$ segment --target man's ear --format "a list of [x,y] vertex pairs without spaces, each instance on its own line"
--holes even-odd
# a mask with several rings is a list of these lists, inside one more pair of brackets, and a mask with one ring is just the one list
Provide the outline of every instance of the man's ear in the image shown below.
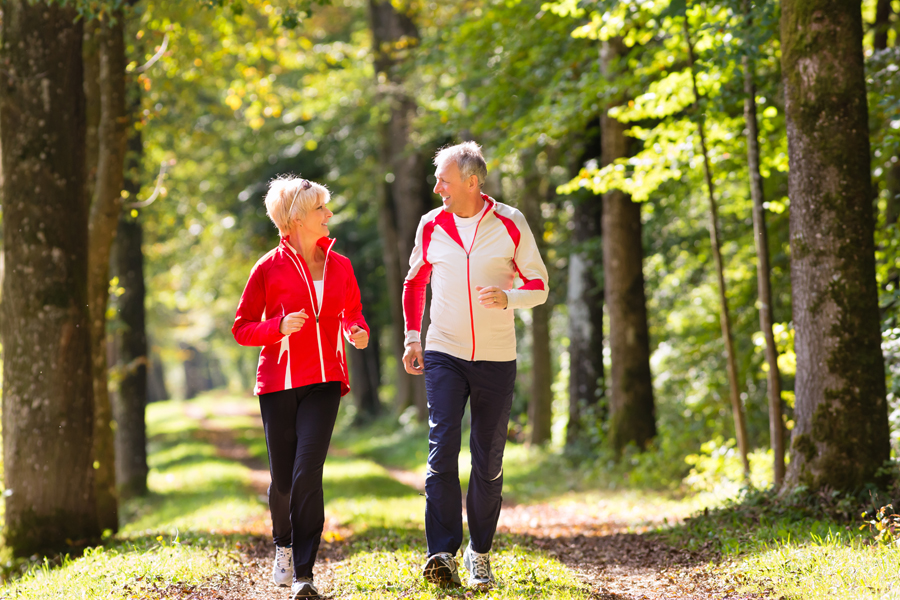
[[478,179],[477,175],[471,175],[468,180],[467,184],[470,189],[474,188],[478,188]]

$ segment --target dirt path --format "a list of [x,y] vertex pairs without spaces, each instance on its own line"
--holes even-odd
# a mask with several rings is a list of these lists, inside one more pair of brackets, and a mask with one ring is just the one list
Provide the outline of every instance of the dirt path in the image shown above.
[[[734,583],[718,576],[707,564],[715,557],[707,550],[695,552],[670,547],[641,533],[629,533],[629,526],[607,514],[594,505],[572,503],[561,506],[546,504],[504,506],[497,531],[525,538],[524,542],[554,557],[578,574],[591,590],[591,597],[598,600],[734,600],[767,597],[763,595],[736,594]],[[287,596],[287,588],[278,588],[271,582],[270,571],[274,548],[268,533],[272,523],[268,522],[261,528],[259,524],[247,530],[249,541],[237,548],[238,569],[223,576],[216,577],[198,586],[176,586],[167,590],[166,598],[185,600],[263,600]],[[264,463],[250,455],[245,447],[236,441],[231,430],[217,428],[202,415],[196,415],[201,424],[200,438],[215,445],[220,456],[239,461],[250,470],[250,482],[255,492],[264,499],[269,481],[269,473]],[[350,536],[348,531],[328,516],[315,570],[317,586],[322,590],[333,589],[334,565],[344,559]],[[396,469],[387,469],[393,479],[420,491],[425,488],[422,474]],[[235,406],[242,414],[246,414],[246,408]]]

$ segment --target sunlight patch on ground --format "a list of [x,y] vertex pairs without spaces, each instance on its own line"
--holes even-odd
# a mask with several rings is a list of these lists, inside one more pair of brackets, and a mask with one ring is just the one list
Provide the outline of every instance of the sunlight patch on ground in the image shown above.
[[197,585],[217,570],[216,562],[205,549],[186,547],[161,540],[152,546],[143,548],[127,547],[105,549],[101,547],[89,549],[84,556],[74,560],[66,559],[62,566],[52,568],[46,565],[34,569],[22,579],[0,590],[0,598],[66,599],[150,598],[155,596],[154,592],[174,582]]
[[[398,549],[384,548],[355,554],[333,568],[335,572],[333,589],[323,591],[347,599],[378,599],[397,598],[401,593],[404,598],[426,599],[447,597],[472,597],[470,589],[442,590],[424,582],[420,572],[424,557],[424,552],[402,548]],[[574,573],[558,562],[541,554],[515,545],[497,548],[492,555],[492,563],[498,582],[497,588],[487,594],[476,594],[480,598],[512,599],[517,598],[556,598],[562,600],[590,598],[589,588],[580,582]],[[466,578],[466,572],[461,567],[461,577]]]
[[789,542],[783,542],[761,552],[747,555],[734,561],[730,570],[761,583],[751,589],[771,588],[787,599],[805,600],[843,598],[883,600],[900,598],[900,545],[873,546],[856,541],[849,544],[845,538],[829,534],[824,537],[817,537],[810,543],[799,545]]

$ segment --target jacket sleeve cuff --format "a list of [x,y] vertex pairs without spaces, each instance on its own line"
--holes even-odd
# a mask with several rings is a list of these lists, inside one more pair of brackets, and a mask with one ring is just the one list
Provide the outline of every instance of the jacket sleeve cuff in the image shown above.
[[408,330],[406,334],[404,345],[407,346],[412,343],[421,343],[420,332],[413,330]]

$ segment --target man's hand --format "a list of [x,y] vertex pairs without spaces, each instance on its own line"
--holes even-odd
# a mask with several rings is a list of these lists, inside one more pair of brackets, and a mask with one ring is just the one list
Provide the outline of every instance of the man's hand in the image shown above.
[[301,329],[305,321],[308,317],[305,312],[305,309],[301,309],[301,311],[288,314],[284,316],[279,326],[279,332],[283,335],[289,335]]
[[368,332],[364,329],[356,325],[352,325],[350,331],[349,339],[352,345],[361,351],[366,348],[368,344],[369,336]]
[[505,292],[498,287],[494,286],[485,287],[477,286],[475,290],[479,292],[479,303],[486,308],[491,309],[495,308],[500,309],[505,309],[508,305],[508,298]]
[[405,369],[409,374],[416,375],[422,375],[424,371],[424,361],[421,343],[417,342],[412,342],[407,345],[402,359]]

